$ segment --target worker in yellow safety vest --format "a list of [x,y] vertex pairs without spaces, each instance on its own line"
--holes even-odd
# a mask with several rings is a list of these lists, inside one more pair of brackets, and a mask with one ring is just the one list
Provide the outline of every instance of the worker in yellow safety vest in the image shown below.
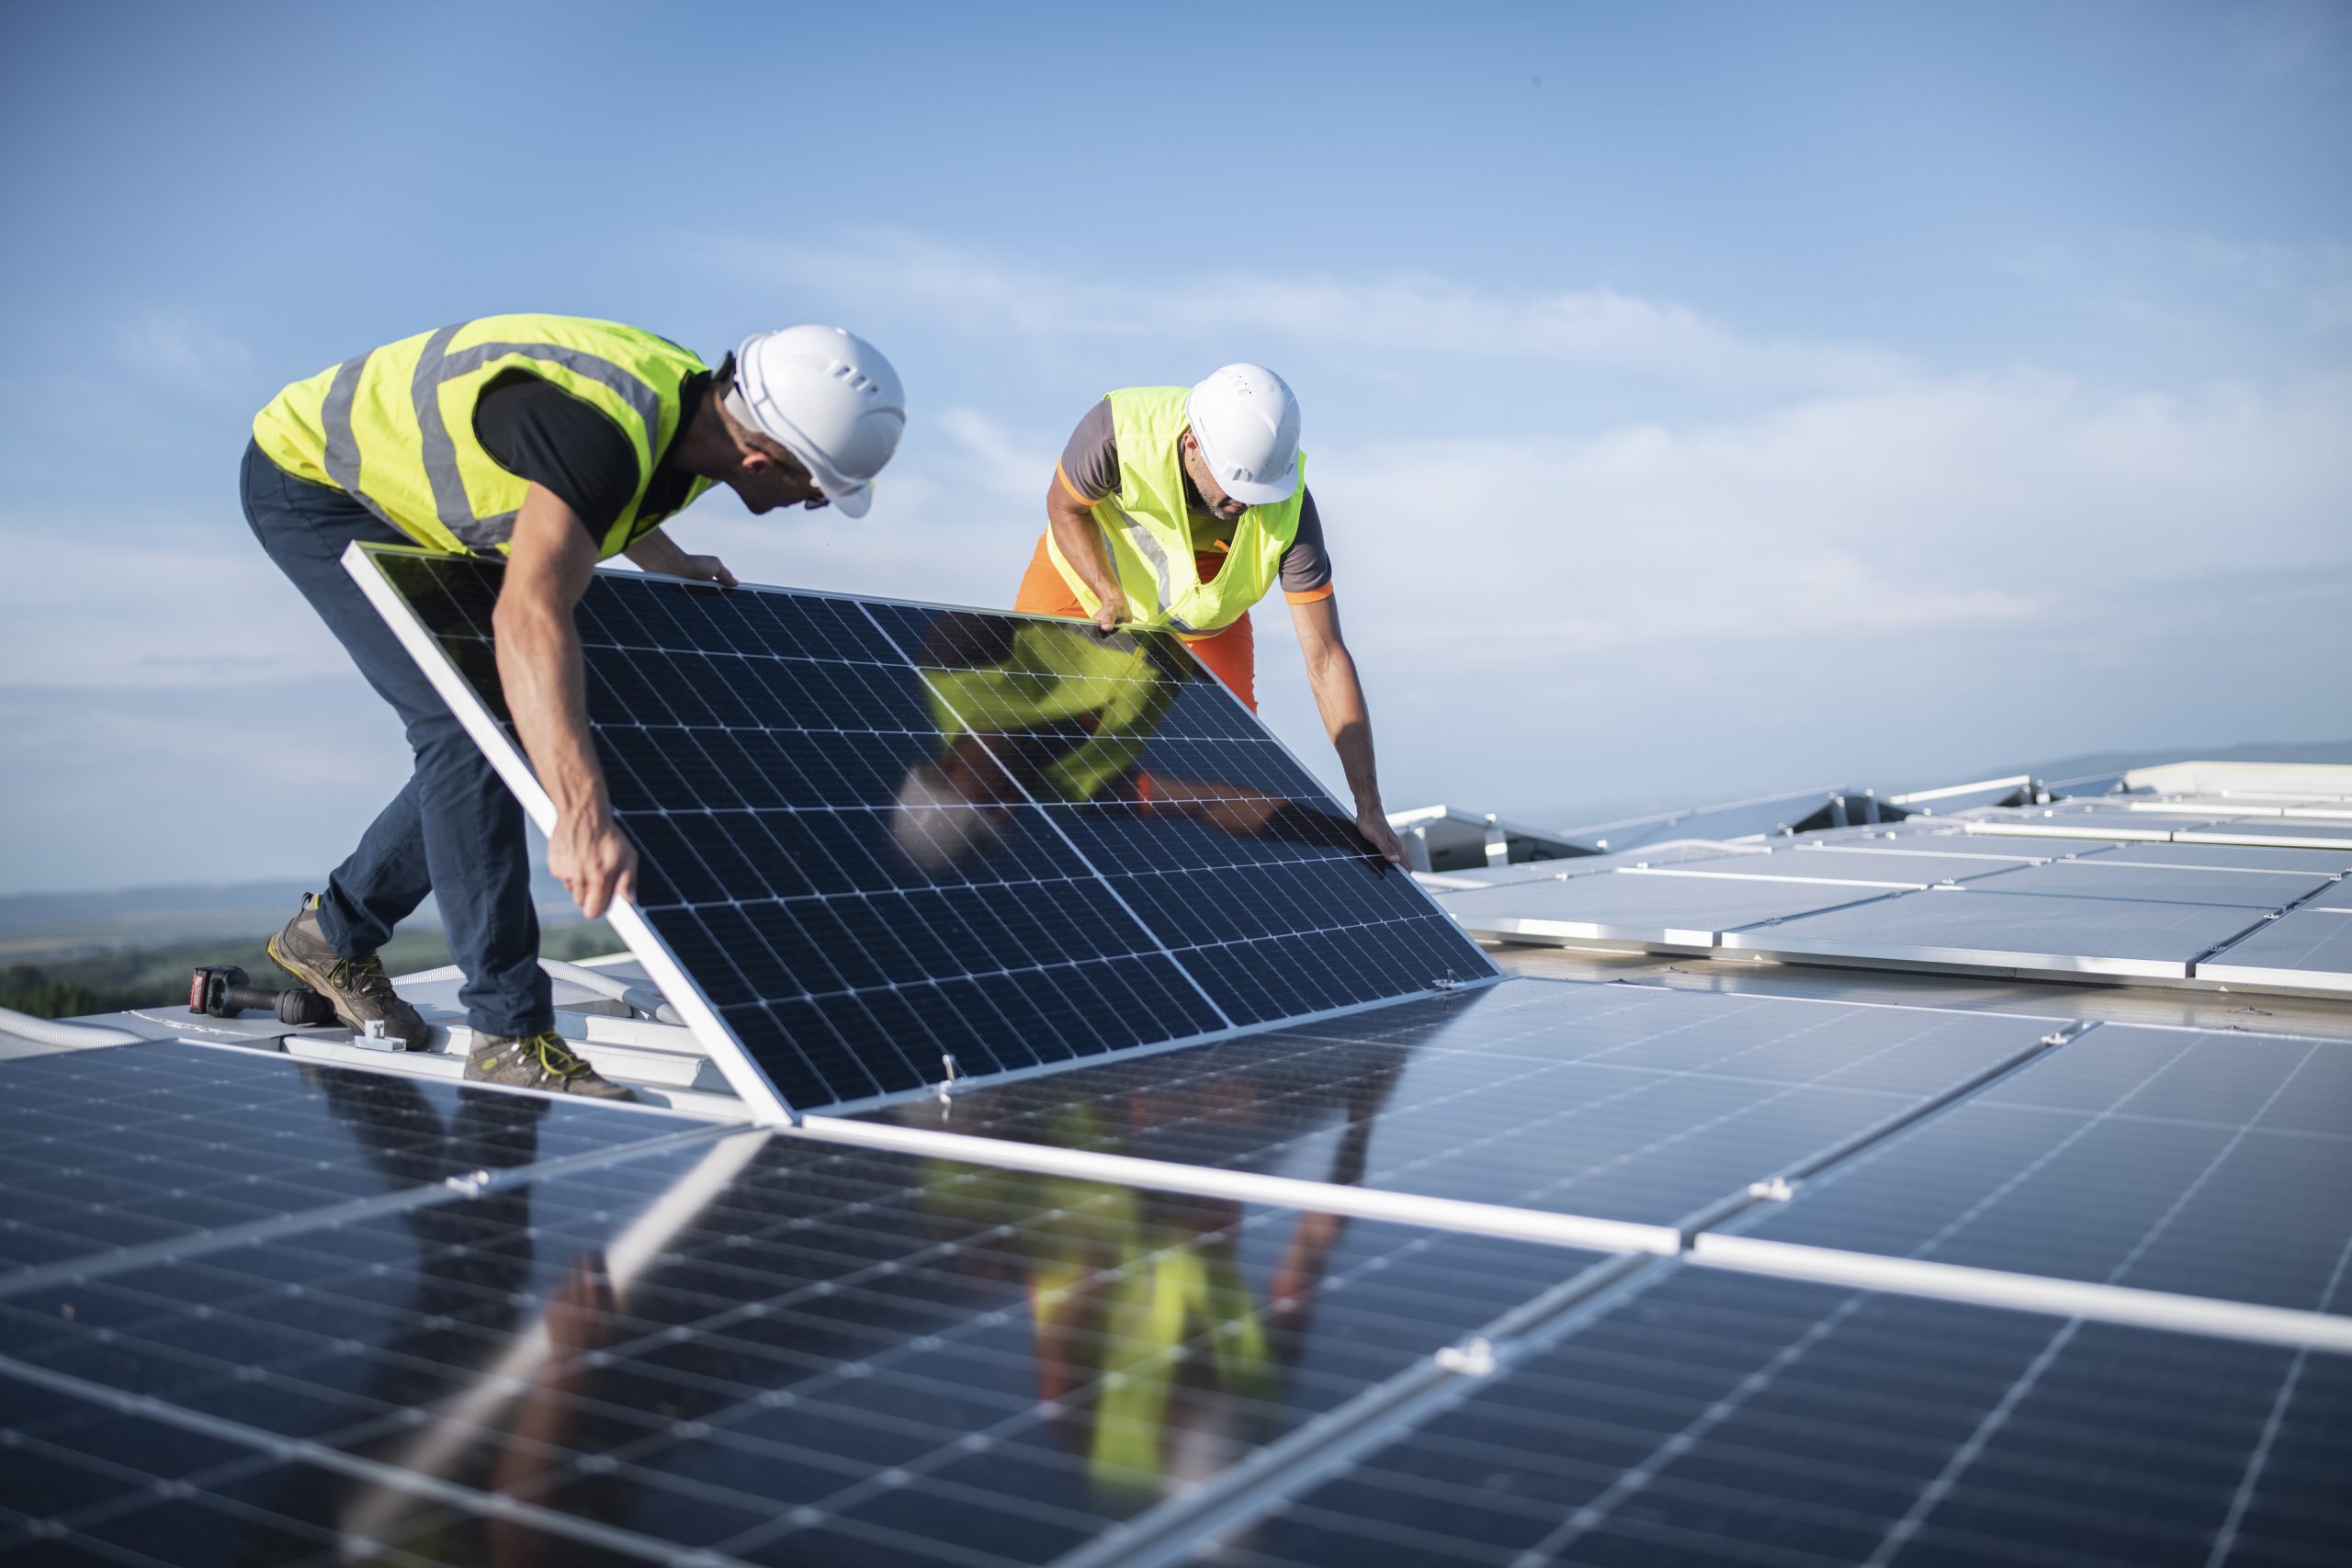
[[1284,591],[1318,709],[1352,793],[1357,829],[1374,850],[1401,868],[1406,857],[1381,806],[1368,710],[1355,664],[1341,634],[1319,513],[1304,484],[1298,401],[1283,379],[1260,365],[1238,363],[1224,367],[1193,387],[1133,387],[1109,392],[1079,422],[1047,489],[1047,524],[1014,601],[1017,611],[1094,620],[1105,632],[1121,624],[1171,628],[1252,712],[1257,708],[1250,610],[1279,581]]
[[585,718],[582,654],[572,614],[600,560],[621,554],[647,570],[731,588],[737,581],[716,557],[689,554],[664,533],[664,522],[718,483],[729,486],[754,513],[797,504],[861,516],[904,428],[904,396],[894,368],[870,344],[836,327],[803,326],[752,335],[713,370],[694,353],[648,331],[594,319],[522,313],[480,318],[375,348],[288,386],[256,416],[243,468],[243,506],[256,536],[406,724],[415,771],[346,859],[268,944],[277,963],[328,997],[355,1031],[376,1020],[412,1050],[428,1043],[429,1027],[394,991],[376,954],[396,924],[433,893],[465,984],[459,994],[473,1036],[469,1079],[622,1098],[554,1034],[549,984],[541,969],[522,810],[340,560],[349,544],[368,540],[505,559],[491,629],[503,695],[536,773],[558,809],[548,864],[591,919],[632,892],[637,853],[617,827]]

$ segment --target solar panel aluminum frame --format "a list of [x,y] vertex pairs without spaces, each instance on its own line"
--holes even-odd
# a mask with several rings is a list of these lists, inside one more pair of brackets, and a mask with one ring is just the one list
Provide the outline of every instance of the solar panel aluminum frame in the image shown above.
[[[551,832],[558,814],[528,761],[376,564],[377,556],[430,556],[435,553],[413,547],[356,543],[346,548],[342,563],[543,833]],[[758,1123],[797,1126],[804,1113],[784,1099],[732,1030],[708,1003],[666,942],[629,900],[615,897],[605,916],[681,1016]],[[1369,1010],[1440,992],[1434,987],[1274,1020],[1252,1027],[1283,1027]],[[789,592],[808,597],[954,613],[966,608],[922,601],[795,589]],[[1179,1049],[1250,1032],[1228,1021],[1226,1028],[1123,1048],[1122,1055]],[[941,1086],[933,1085],[822,1106],[825,1113],[842,1114],[935,1094]],[[1056,1062],[955,1078],[956,1082],[1001,1081],[1051,1072],[1069,1064]],[[1505,977],[1489,959],[1484,973],[1442,987],[1455,991],[1485,988]],[[1316,778],[1286,743],[1268,730],[1266,736],[1310,781]],[[1103,874],[1072,846],[1076,863],[1099,878]],[[1197,990],[1200,983],[1179,960],[1177,968]],[[1239,702],[1220,680],[1216,685],[1229,702]],[[627,573],[682,582],[664,574]],[[884,626],[882,636],[897,649],[897,638]],[[1227,1016],[1204,991],[1212,1011]],[[898,649],[913,670],[913,657]]]
[[2097,821],[2069,821],[2064,816],[2037,820],[2006,818],[1964,820],[1962,829],[1970,835],[2052,839],[2084,839],[2122,841],[2171,841],[2176,830],[2152,823],[2143,826],[2101,815]]
[[[1709,927],[1679,927],[1649,922],[1590,921],[1536,916],[1464,916],[1458,910],[1450,910],[1472,935],[1527,944],[1613,951],[1637,951],[1666,955],[1713,956],[1730,944],[1735,931],[1775,924],[1775,919],[1750,920]],[[1908,891],[1913,885],[1892,887],[1870,884],[1810,883],[1814,886],[1843,889],[1832,901],[1804,912],[1816,914],[1895,897]],[[1653,868],[1621,868],[1611,874],[1668,874]],[[1715,880],[1753,883],[1763,879],[1804,884],[1804,879],[1719,877]],[[1706,874],[1695,869],[1680,874],[1702,879]]]
[[[2094,982],[2171,985],[2192,985],[2199,959],[2159,959],[2069,954],[1900,942],[1866,942],[1807,936],[1797,920],[1761,924],[1724,933],[1719,946],[1721,953],[1831,966],[2038,977],[2058,977]],[[1997,892],[1997,886],[1980,889],[1955,886],[1927,889],[1899,897],[1966,897],[1972,892]],[[2064,895],[2014,894],[2003,897],[2061,899]],[[2251,924],[2260,918],[2250,908],[2244,910]]]
[[2352,823],[2305,818],[2301,820],[2281,819],[2276,826],[2255,822],[2226,823],[2180,829],[2170,836],[2177,843],[2328,850],[2352,850]]
[[[2329,969],[2244,962],[2243,950],[2274,930],[2275,920],[2267,919],[2197,963],[2193,969],[2198,981],[2226,990],[2234,988],[2327,998],[2352,998],[2352,973]],[[2284,911],[2277,919],[2335,920],[2352,931],[2352,910],[2307,903]],[[2325,895],[2324,887],[2314,898]]]
[[[355,542],[346,548],[342,563],[542,833],[552,834],[559,814],[527,760],[376,564],[376,553],[425,555],[432,553],[408,547],[374,546]],[[797,1112],[785,1101],[732,1031],[705,999],[666,942],[628,900],[616,896],[605,916],[679,1013],[757,1122],[786,1126],[797,1121]]]

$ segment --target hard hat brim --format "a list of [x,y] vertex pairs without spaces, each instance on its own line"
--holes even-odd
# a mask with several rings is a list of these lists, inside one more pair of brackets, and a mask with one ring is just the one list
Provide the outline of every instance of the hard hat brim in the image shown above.
[[862,518],[867,514],[872,503],[873,490],[871,483],[861,483],[835,491],[826,488],[820,480],[820,488],[825,491],[830,505],[842,515],[853,520]]
[[1297,457],[1295,454],[1284,472],[1272,482],[1218,481],[1219,487],[1231,498],[1254,507],[1279,503],[1287,500],[1297,491],[1300,480],[1300,467]]

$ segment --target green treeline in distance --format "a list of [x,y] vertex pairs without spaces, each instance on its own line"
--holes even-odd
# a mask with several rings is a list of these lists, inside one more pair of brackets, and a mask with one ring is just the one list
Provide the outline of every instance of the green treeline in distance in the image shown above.
[[[256,985],[280,989],[295,983],[267,957],[263,938],[179,942],[152,947],[130,947],[0,968],[0,1006],[40,1018],[65,1018],[138,1008],[185,1007],[191,970],[199,965],[234,964],[244,968]],[[540,952],[548,959],[575,960],[620,951],[624,945],[606,924],[599,920],[543,931]],[[439,967],[451,962],[442,933],[428,930],[396,935],[379,955],[393,976]]]

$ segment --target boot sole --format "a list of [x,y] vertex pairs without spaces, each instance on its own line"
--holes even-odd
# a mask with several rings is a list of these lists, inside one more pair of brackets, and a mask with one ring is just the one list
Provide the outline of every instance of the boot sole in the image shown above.
[[639,1102],[639,1098],[633,1088],[618,1085],[618,1093],[596,1093],[593,1091],[573,1091],[561,1087],[560,1083],[521,1084],[474,1076],[469,1069],[460,1080],[465,1083],[497,1088],[511,1088],[590,1101],[632,1103]]

